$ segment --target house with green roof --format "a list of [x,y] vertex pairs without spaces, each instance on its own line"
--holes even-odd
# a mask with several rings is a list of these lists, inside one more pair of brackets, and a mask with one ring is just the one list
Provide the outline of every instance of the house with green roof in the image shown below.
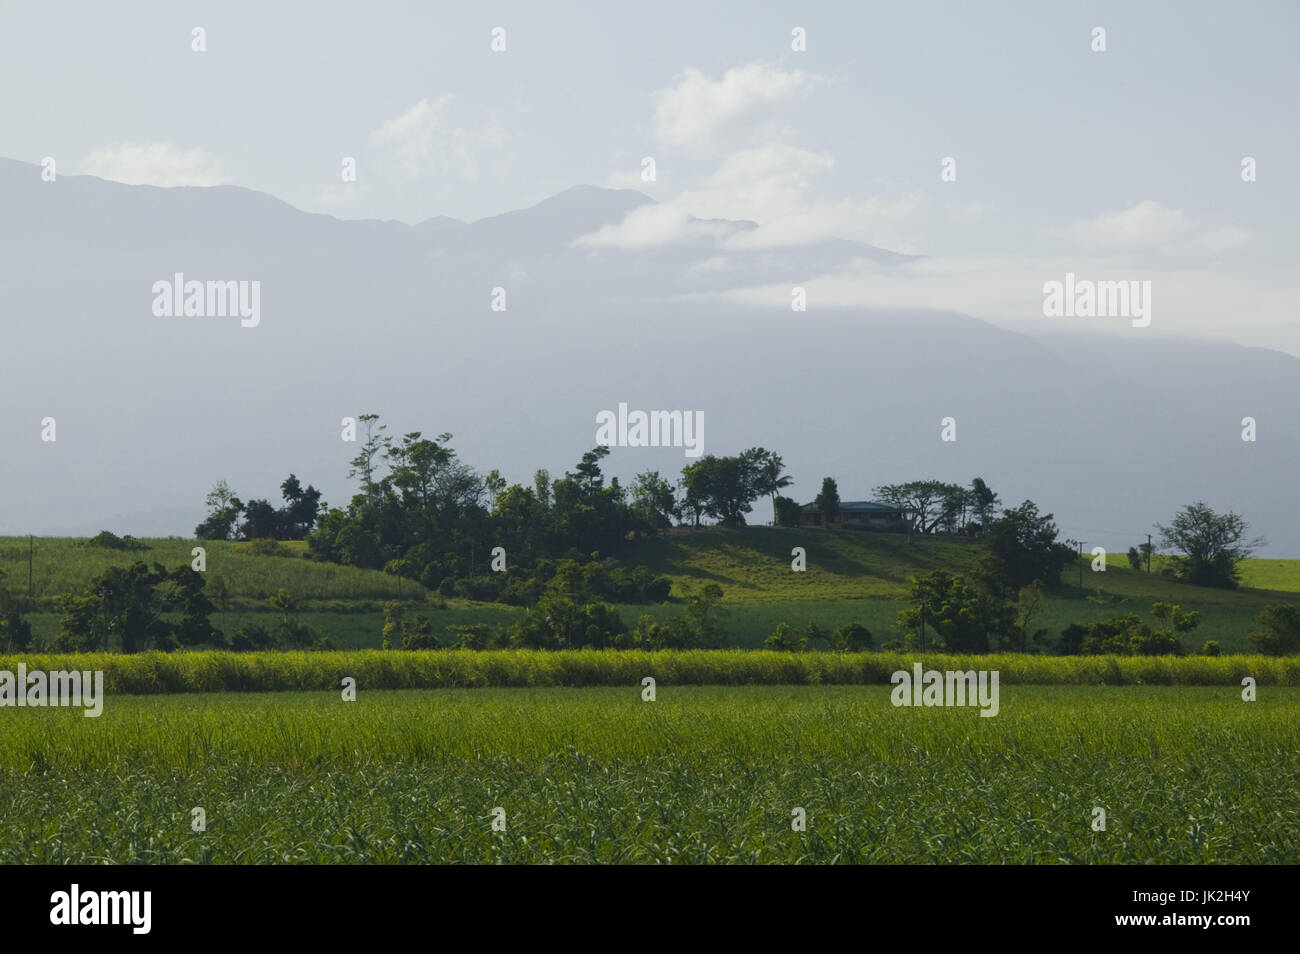
[[838,514],[827,524],[819,506],[813,502],[800,507],[799,526],[845,528],[903,532],[908,528],[906,509],[894,505],[876,501],[840,501]]

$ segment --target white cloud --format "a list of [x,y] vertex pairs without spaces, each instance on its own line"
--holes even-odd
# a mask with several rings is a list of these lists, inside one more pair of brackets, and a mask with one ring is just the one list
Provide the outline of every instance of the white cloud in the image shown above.
[[1235,227],[1225,227],[1205,232],[1197,237],[1196,243],[1201,249],[1211,252],[1225,251],[1243,246],[1251,240],[1251,233],[1247,230]]
[[510,141],[510,135],[493,121],[476,128],[466,128],[451,122],[449,115],[455,98],[450,94],[444,94],[434,101],[421,100],[400,116],[386,121],[371,134],[371,143],[380,150],[381,161],[404,179],[413,180],[430,176],[455,175],[466,181],[475,181],[479,176],[487,153],[500,148]]
[[733,229],[722,223],[702,222],[692,216],[687,203],[683,197],[666,203],[639,206],[628,213],[621,222],[604,226],[593,233],[577,238],[572,244],[580,247],[597,248],[617,248],[630,250],[699,241],[719,241]]
[[923,200],[917,192],[893,197],[873,197],[865,199],[817,200],[766,220],[756,229],[732,234],[724,243],[727,248],[753,250],[807,245],[833,238],[849,239],[892,251],[907,254],[917,252],[916,239],[908,234],[907,224]]
[[621,189],[631,189],[647,193],[652,192],[657,185],[657,181],[647,181],[642,178],[642,172],[639,168],[632,170],[620,170],[610,173],[603,184],[606,188]]
[[182,150],[167,142],[143,145],[115,144],[101,147],[91,152],[82,163],[82,170],[88,174],[127,184],[141,184],[165,187],[186,186],[213,186],[228,181],[219,159],[199,149]]
[[1066,237],[1098,251],[1119,253],[1143,250],[1156,250],[1179,256],[1201,253],[1219,253],[1239,248],[1251,240],[1250,232],[1237,227],[1214,227],[1198,222],[1181,211],[1164,207],[1152,200],[1145,200],[1123,211],[1106,213],[1068,227],[1064,230]]
[[790,100],[797,94],[822,80],[819,76],[800,70],[783,70],[777,66],[758,62],[727,70],[719,80],[711,79],[698,69],[688,68],[679,77],[676,85],[656,94],[655,125],[657,136],[663,145],[700,150],[707,149],[730,137],[748,121],[752,121],[760,109]]
[[[732,152],[704,182],[664,203],[636,208],[621,222],[579,239],[575,244],[591,247],[639,248],[711,239],[728,250],[757,250],[810,244],[834,237],[856,240],[898,251],[911,251],[914,239],[907,234],[906,224],[923,200],[915,193],[893,197],[827,200],[816,195],[818,180],[833,170],[835,164],[832,156],[784,144],[770,144]],[[744,228],[700,220],[758,221],[758,228]]]
[[[1300,333],[1279,343],[1277,329],[1288,325],[1299,290],[1295,276],[1279,269],[1258,268],[1237,275],[1180,264],[1154,269],[1118,264],[1110,257],[1061,256],[1037,258],[921,258],[894,264],[860,261],[800,283],[807,289],[809,307],[842,307],[896,309],[944,309],[965,313],[1006,327],[1063,330],[1123,330],[1130,333],[1173,334],[1223,338],[1300,353]],[[1127,318],[1045,318],[1042,312],[1044,282],[1063,279],[1066,272],[1074,272],[1078,279],[1151,281],[1152,322],[1149,329],[1132,329]],[[790,282],[774,282],[767,286],[736,288],[719,294],[723,299],[789,310]]]
[[1070,237],[1086,245],[1099,248],[1128,249],[1161,245],[1184,238],[1191,229],[1191,223],[1181,211],[1168,209],[1151,200],[1145,200],[1124,211],[1103,214],[1089,220],[1075,224],[1067,230]]

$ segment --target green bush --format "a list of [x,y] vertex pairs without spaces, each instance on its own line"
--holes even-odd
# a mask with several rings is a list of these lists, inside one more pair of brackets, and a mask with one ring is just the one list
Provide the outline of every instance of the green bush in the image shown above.
[[101,530],[98,534],[87,541],[87,545],[95,547],[120,551],[131,551],[148,549],[148,545],[128,535],[120,537],[107,530]]
[[1290,604],[1269,604],[1261,611],[1256,620],[1259,629],[1248,634],[1248,640],[1256,651],[1269,655],[1280,656],[1296,652],[1300,647],[1300,607]]

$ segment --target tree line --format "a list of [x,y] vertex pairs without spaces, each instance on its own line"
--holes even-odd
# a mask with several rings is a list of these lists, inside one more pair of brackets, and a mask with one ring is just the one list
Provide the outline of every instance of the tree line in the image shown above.
[[[630,547],[675,525],[743,526],[757,499],[771,499],[777,524],[798,524],[799,506],[780,492],[792,485],[780,455],[758,446],[732,456],[706,456],[684,467],[675,483],[653,470],[639,474],[627,488],[601,470],[609,447],[595,447],[558,479],[538,469],[530,485],[508,484],[495,469],[484,476],[460,460],[446,433],[428,439],[418,430],[393,438],[376,414],[359,417],[365,435],[348,471],[358,490],[344,507],[329,508],[317,490],[291,474],[280,485],[282,505],[259,498],[245,503],[223,480],[207,496],[208,514],[195,531],[198,539],[307,540],[308,557],[412,577],[441,596],[515,604],[529,611],[508,627],[449,627],[446,637],[435,637],[428,619],[392,603],[386,612],[385,645],[394,647],[466,646],[704,648],[726,645],[717,587],[686,593],[684,615],[660,622],[644,614],[629,628],[612,604],[665,603],[670,581],[642,567],[624,568],[617,557]],[[937,571],[909,581],[908,605],[894,625],[899,637],[885,645],[963,651],[1175,651],[1178,636],[1195,628],[1195,615],[1170,611],[1166,627],[1153,629],[1136,615],[1067,630],[1053,643],[1035,622],[1046,587],[1055,586],[1076,554],[1058,539],[1052,514],[1040,514],[1032,500],[1003,509],[998,495],[978,476],[965,485],[922,479],[876,487],[874,496],[899,508],[917,534],[964,533],[984,542],[983,557],[962,573]],[[237,649],[327,647],[328,641],[297,620],[298,602],[283,590],[267,601],[280,615],[273,626],[248,625],[231,634],[211,627],[208,618],[230,599],[221,579],[205,592],[202,575],[185,566],[174,570],[141,562],[98,576],[85,594],[64,598],[60,633],[47,649],[136,651],[212,644]],[[1245,541],[1246,521],[1198,501],[1159,527],[1162,544],[1175,550],[1164,573],[1200,585],[1237,586],[1237,563],[1263,540]],[[871,634],[855,623],[829,633],[783,626],[768,640],[773,649],[861,649],[874,645]],[[21,652],[31,643],[21,600],[0,586],[0,644]],[[1266,652],[1300,643],[1291,625],[1296,608],[1282,606],[1263,620],[1257,645]],[[827,476],[815,504],[828,519],[839,514],[838,484]],[[90,543],[127,551],[139,542],[104,532]]]

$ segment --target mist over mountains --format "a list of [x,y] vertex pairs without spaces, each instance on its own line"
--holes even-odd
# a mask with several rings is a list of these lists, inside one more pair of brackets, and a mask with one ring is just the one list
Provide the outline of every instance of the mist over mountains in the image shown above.
[[[698,241],[647,250],[574,244],[651,200],[637,192],[579,186],[525,209],[469,223],[441,216],[418,224],[344,220],[301,212],[265,194],[234,187],[161,189],[70,175],[45,183],[36,165],[0,159],[0,309],[4,315],[0,367],[0,533],[188,535],[203,516],[203,497],[214,481],[226,478],[242,497],[276,497],[290,470],[342,505],[355,489],[345,478],[357,446],[340,440],[342,417],[378,411],[394,433],[449,431],[464,461],[526,484],[539,466],[560,475],[594,444],[596,413],[618,407],[704,411],[704,453],[729,454],[758,444],[783,454],[801,503],[814,498],[825,475],[835,476],[843,499],[865,499],[879,484],[930,477],[961,482],[982,475],[1010,506],[1028,497],[1056,516],[1064,535],[1122,552],[1194,499],[1241,513],[1270,540],[1266,555],[1300,556],[1300,516],[1293,498],[1300,466],[1300,359],[1275,351],[1170,337],[1087,333],[1057,322],[1029,335],[953,312],[752,306],[725,298],[727,290],[801,282],[859,259],[885,269],[903,257],[848,240],[766,251],[727,241],[754,223],[703,222]],[[152,287],[178,273],[188,280],[261,281],[261,321],[243,328],[238,318],[157,318]],[[605,470],[625,480],[648,468],[675,477],[687,461],[680,448],[614,448]],[[958,441],[940,441],[940,420],[956,417]],[[1241,441],[1241,420],[1258,421],[1258,441]],[[40,440],[45,417],[57,420],[57,442]],[[491,310],[492,290],[506,289],[507,310]],[[750,522],[771,519],[764,501]]]

